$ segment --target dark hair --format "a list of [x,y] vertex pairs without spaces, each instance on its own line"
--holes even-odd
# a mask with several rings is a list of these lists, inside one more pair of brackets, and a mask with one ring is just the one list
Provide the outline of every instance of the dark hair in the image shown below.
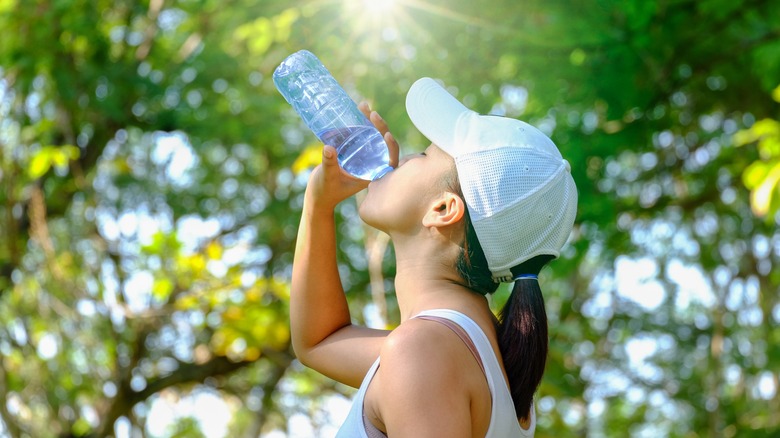
[[[547,317],[542,294],[538,281],[531,279],[516,280],[513,289],[499,316],[497,335],[500,350],[509,382],[510,390],[517,417],[528,421],[534,394],[540,383],[544,372],[548,350],[548,338]],[[469,288],[483,295],[495,292],[499,285],[493,279],[483,250],[479,242],[467,211],[464,216],[465,234],[463,246],[456,265],[457,270],[466,282]],[[555,257],[549,255],[539,255],[511,269],[513,275],[526,274],[538,275],[543,266]],[[458,183],[456,191],[462,197]]]

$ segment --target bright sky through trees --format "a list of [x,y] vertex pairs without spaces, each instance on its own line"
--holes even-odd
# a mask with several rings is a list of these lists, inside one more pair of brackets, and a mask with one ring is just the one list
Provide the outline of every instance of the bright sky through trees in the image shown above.
[[[549,133],[571,164],[580,199],[575,229],[561,258],[541,273],[551,333],[550,358],[537,398],[538,436],[760,437],[779,434],[780,304],[780,82],[780,3],[769,1],[583,2],[494,0],[489,5],[467,0],[143,1],[74,0],[67,2],[0,0],[0,289],[0,434],[14,437],[97,436],[244,436],[331,435],[353,392],[301,367],[289,347],[288,295],[292,254],[307,172],[316,163],[320,145],[274,88],[270,74],[286,55],[304,48],[316,54],[354,97],[368,99],[385,117],[406,153],[416,152],[427,142],[410,124],[402,101],[410,84],[422,75],[440,79],[459,100],[480,111],[520,118]],[[391,246],[358,220],[354,200],[338,210],[340,268],[355,322],[383,326],[399,323],[392,294],[394,270]],[[493,299],[497,308],[507,296],[502,288]]]

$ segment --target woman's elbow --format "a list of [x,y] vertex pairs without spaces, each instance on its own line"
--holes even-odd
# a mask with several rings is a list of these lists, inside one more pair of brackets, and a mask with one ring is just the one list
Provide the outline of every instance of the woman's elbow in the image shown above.
[[299,337],[295,336],[293,332],[292,336],[291,341],[293,352],[298,361],[304,365],[310,368],[311,360],[311,353],[314,347]]

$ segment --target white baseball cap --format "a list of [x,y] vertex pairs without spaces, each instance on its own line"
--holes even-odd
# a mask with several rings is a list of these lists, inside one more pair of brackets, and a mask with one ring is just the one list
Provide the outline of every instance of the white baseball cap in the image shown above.
[[412,122],[421,133],[455,159],[459,180],[474,228],[495,281],[513,281],[510,269],[540,254],[558,257],[572,230],[577,208],[577,189],[570,172],[571,168],[550,138],[534,127],[519,120],[497,116],[481,115],[467,108],[430,77],[416,80],[408,92],[406,102],[407,112]]

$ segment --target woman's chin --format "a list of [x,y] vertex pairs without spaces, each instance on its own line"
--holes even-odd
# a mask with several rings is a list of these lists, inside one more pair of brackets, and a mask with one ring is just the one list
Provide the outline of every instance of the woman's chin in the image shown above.
[[365,203],[358,205],[358,215],[363,222],[372,227],[376,227],[374,217],[370,213],[369,209],[364,207]]
[[379,221],[380,216],[376,214],[375,210],[371,208],[370,203],[364,199],[363,202],[358,205],[358,214],[361,220],[368,225],[379,230],[384,231],[383,226],[380,220]]

